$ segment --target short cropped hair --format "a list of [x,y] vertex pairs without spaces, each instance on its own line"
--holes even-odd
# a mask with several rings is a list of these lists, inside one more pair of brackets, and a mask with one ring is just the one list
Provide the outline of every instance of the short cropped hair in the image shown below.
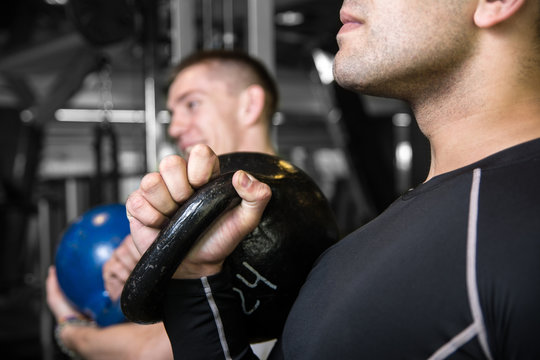
[[264,115],[269,119],[274,115],[278,108],[279,96],[278,88],[274,79],[262,62],[249,55],[244,52],[235,50],[202,50],[191,54],[181,60],[173,69],[169,85],[173,82],[176,77],[184,70],[192,66],[205,63],[227,67],[236,68],[237,73],[241,75],[238,81],[245,82],[240,85],[247,87],[255,84],[261,86],[265,93]]

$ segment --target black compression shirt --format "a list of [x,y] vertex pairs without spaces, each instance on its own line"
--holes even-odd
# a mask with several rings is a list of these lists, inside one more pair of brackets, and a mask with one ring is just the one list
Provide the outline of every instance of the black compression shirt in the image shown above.
[[[434,178],[399,198],[379,217],[342,240],[323,254],[311,272],[290,313],[281,338],[269,358],[278,359],[540,359],[540,279],[540,139],[502,151],[474,164]],[[225,273],[199,281],[173,281],[167,299],[165,322],[176,357],[190,359],[248,359],[253,357],[242,330],[241,315]]]

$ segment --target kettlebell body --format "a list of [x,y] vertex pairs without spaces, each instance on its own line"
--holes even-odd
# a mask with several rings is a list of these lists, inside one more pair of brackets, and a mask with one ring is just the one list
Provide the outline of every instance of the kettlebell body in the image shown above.
[[298,293],[314,262],[322,252],[337,241],[339,236],[334,216],[326,199],[314,181],[300,169],[279,157],[258,153],[232,153],[219,156],[221,175],[201,188],[181,206],[169,223],[160,233],[157,239],[143,256],[128,279],[121,298],[123,312],[129,320],[142,323],[161,321],[164,291],[170,278],[193,244],[218,216],[241,201],[232,185],[232,176],[237,169],[245,170],[272,188],[272,197],[257,228],[246,237],[226,260],[224,265],[232,275],[233,289],[238,295],[245,316],[251,341],[256,342],[275,338],[280,334],[288,313]]

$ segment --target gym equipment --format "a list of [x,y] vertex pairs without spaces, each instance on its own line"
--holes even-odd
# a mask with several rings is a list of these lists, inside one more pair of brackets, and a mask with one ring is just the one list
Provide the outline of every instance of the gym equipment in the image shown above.
[[150,323],[162,320],[162,308],[164,292],[170,278],[193,244],[214,220],[225,211],[241,201],[230,181],[235,170],[244,169],[272,188],[272,197],[257,228],[244,239],[226,260],[225,265],[233,275],[233,289],[239,295],[246,319],[251,342],[256,342],[274,338],[280,334],[286,318],[299,290],[314,262],[323,251],[338,240],[338,230],[333,214],[327,201],[317,185],[300,169],[278,157],[259,153],[232,153],[219,156],[221,175],[202,187],[183,204],[146,252],[128,278],[121,297],[122,310],[129,320],[140,323]]
[[112,302],[105,289],[102,274],[102,266],[111,256],[114,250],[130,232],[125,206],[121,204],[109,204],[95,207],[86,212],[69,225],[63,234],[56,253],[55,261],[58,279],[61,288],[66,296],[78,310],[93,319],[100,326],[107,326],[125,321],[119,301]]
[[70,0],[65,4],[67,17],[74,23],[77,30],[92,44],[98,46],[106,46],[121,41],[135,33],[136,27],[136,8],[132,1],[128,0]]

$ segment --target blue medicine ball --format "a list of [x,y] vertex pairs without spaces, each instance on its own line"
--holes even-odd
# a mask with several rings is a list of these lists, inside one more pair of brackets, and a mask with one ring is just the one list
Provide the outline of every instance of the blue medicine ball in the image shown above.
[[56,253],[56,264],[58,280],[61,288],[69,300],[83,313],[96,321],[99,326],[107,326],[125,321],[119,302],[112,302],[105,289],[102,274],[102,268],[104,264],[111,256],[114,250],[130,232],[125,206],[121,204],[110,204],[95,207],[85,213],[70,224],[63,234]]

